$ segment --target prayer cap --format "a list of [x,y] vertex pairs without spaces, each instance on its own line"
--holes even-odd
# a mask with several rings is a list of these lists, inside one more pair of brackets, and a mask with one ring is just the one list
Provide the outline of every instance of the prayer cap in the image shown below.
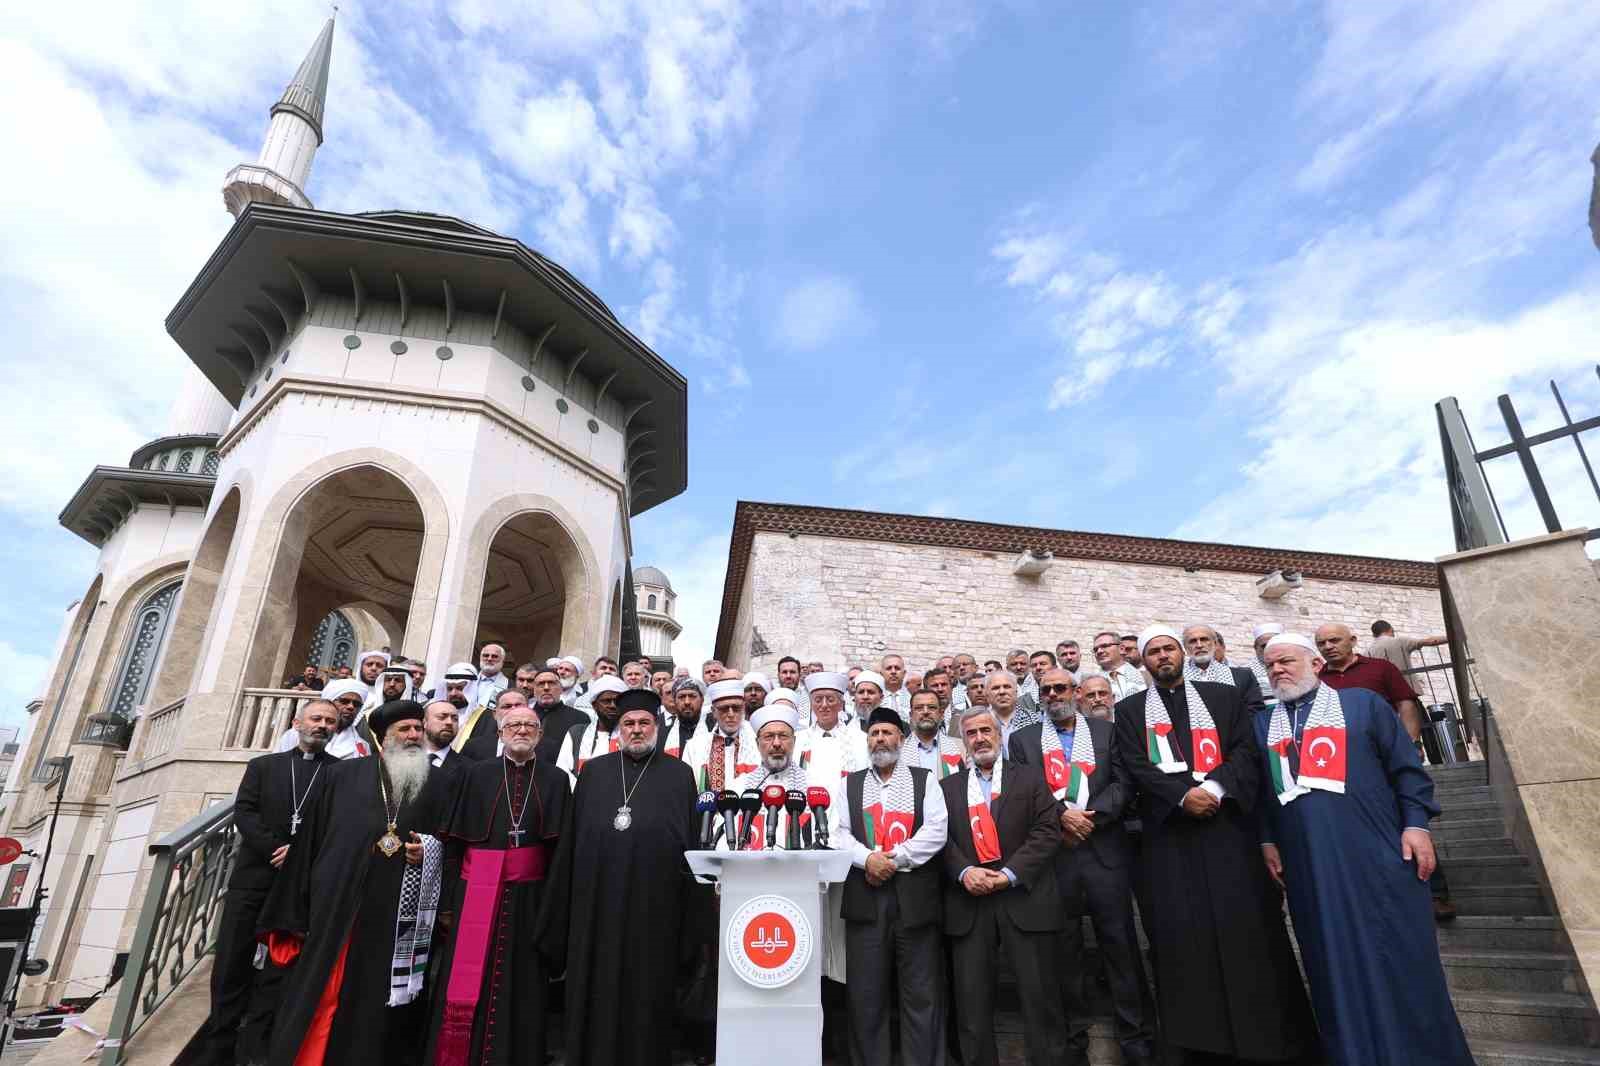
[[905,725],[897,712],[889,707],[881,706],[874,709],[869,716],[867,723],[868,730],[878,724],[889,724],[894,726],[903,733],[905,732]]
[[606,674],[595,680],[590,686],[589,691],[596,697],[607,692],[622,694],[631,691],[653,691],[648,689],[632,690],[622,681],[614,675]]
[[753,730],[758,733],[767,724],[778,722],[788,725],[792,731],[798,729],[798,716],[795,708],[780,703],[762,708],[755,712],[750,721]]
[[706,687],[699,681],[690,677],[681,677],[674,681],[670,691],[675,694],[679,692],[692,689],[704,696],[706,692]]
[[381,742],[388,728],[399,721],[408,720],[423,721],[425,717],[425,710],[422,704],[412,700],[401,699],[384,703],[368,715],[368,722],[376,739]]
[[345,695],[356,695],[365,700],[368,693],[367,687],[361,683],[352,679],[332,681],[325,685],[321,692],[321,698],[331,701]]
[[654,714],[659,712],[661,705],[660,697],[653,689],[646,688],[642,689],[629,689],[617,697],[617,708],[620,713],[626,713],[630,711],[643,710],[648,711]]
[[1298,647],[1307,650],[1312,654],[1320,657],[1321,653],[1311,638],[1297,633],[1282,633],[1273,637],[1267,644],[1268,651],[1275,646],[1285,645]]
[[769,706],[781,703],[785,703],[792,707],[798,707],[799,696],[794,690],[784,687],[778,687],[769,692],[764,701],[764,706]]
[[574,655],[568,655],[562,657],[560,661],[566,662],[573,666],[576,671],[580,674],[584,672],[584,663],[580,658]]
[[886,682],[882,676],[876,672],[868,670],[864,670],[858,673],[853,683],[858,686],[864,683],[870,683],[876,685],[880,692],[886,690]]
[[707,697],[713,704],[719,700],[731,697],[738,697],[742,702],[744,693],[744,683],[736,678],[731,680],[720,680],[710,685],[707,691]]
[[1175,629],[1169,625],[1156,624],[1146,628],[1138,635],[1137,644],[1139,655],[1143,657],[1147,644],[1152,640],[1159,637],[1169,637],[1176,642],[1181,650],[1184,646],[1181,634]]
[[809,675],[804,682],[807,693],[825,689],[833,690],[843,694],[849,692],[849,682],[846,674],[834,672],[822,671]]
[[371,650],[360,653],[357,661],[358,666],[370,658],[380,658],[387,667],[390,660],[390,655],[380,650]]
[[1282,624],[1268,622],[1256,625],[1253,629],[1253,640],[1258,640],[1263,636],[1283,634],[1284,630]]
[[466,681],[475,680],[479,672],[469,663],[461,662],[449,666],[444,675],[445,681]]
[[759,684],[764,691],[770,692],[773,687],[772,683],[768,677],[763,673],[754,671],[745,675],[742,680],[742,685],[747,688],[752,684]]
[[549,657],[545,662],[545,667],[552,670],[558,667],[564,660],[558,657]]

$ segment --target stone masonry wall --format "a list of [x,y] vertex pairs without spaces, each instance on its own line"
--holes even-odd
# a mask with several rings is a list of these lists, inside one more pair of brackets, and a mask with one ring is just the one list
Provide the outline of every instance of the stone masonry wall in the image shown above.
[[[1373,619],[1386,618],[1405,636],[1443,633],[1444,623],[1438,590],[1312,579],[1277,602],[1259,597],[1251,574],[1172,567],[1058,559],[1038,579],[1012,576],[1013,556],[969,550],[761,532],[755,538],[728,657],[738,669],[772,669],[784,654],[820,659],[831,668],[874,663],[887,651],[901,653],[914,673],[942,654],[969,651],[980,659],[1001,658],[1012,647],[1053,649],[1060,639],[1078,639],[1088,661],[1094,632],[1103,628],[1132,633],[1153,622],[1213,624],[1223,635],[1235,663],[1250,657],[1252,626],[1270,620],[1307,634],[1324,622],[1345,622],[1364,638]],[[750,654],[758,634],[766,654]]]

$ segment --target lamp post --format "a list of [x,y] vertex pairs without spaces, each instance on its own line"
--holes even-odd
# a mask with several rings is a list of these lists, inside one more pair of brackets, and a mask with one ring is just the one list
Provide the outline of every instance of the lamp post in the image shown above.
[[[74,756],[69,754],[50,758],[43,761],[46,767],[61,771],[43,858],[41,862],[28,922],[29,933],[23,946],[24,954],[31,948],[41,906],[48,893],[45,882],[62,804]],[[0,1028],[0,1054],[14,1027],[16,1006],[20,991],[20,983],[26,963],[20,968],[12,984],[6,1003],[6,1024]]]

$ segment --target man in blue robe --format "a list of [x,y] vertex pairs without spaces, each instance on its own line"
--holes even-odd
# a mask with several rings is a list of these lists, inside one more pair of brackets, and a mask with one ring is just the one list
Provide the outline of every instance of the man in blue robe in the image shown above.
[[1431,782],[1393,708],[1377,694],[1365,689],[1336,690],[1319,682],[1315,672],[1323,665],[1312,640],[1300,634],[1280,634],[1267,644],[1264,660],[1278,705],[1252,722],[1267,771],[1261,776],[1262,848],[1268,871],[1285,889],[1327,1057],[1331,1066],[1471,1066],[1473,1060],[1451,1002],[1437,944],[1427,879],[1437,861],[1427,825],[1439,812]]

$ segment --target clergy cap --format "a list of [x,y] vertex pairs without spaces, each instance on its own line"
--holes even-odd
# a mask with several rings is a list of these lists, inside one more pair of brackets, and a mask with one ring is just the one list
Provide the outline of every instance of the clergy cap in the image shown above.
[[758,684],[765,691],[770,692],[773,686],[769,678],[763,673],[754,671],[745,675],[742,680],[742,685],[746,688],[753,684]]
[[807,693],[825,689],[833,690],[843,694],[849,692],[849,682],[847,676],[842,673],[822,671],[809,675],[804,682]]
[[691,689],[704,696],[706,692],[706,686],[700,681],[690,677],[680,677],[675,680],[670,691],[674,694]]
[[553,670],[566,660],[559,657],[549,657],[545,662],[545,668]]
[[388,728],[397,722],[407,720],[424,721],[425,710],[422,704],[412,700],[404,699],[386,702],[368,714],[368,722],[377,740],[381,742]]
[[358,666],[371,658],[380,658],[387,667],[390,661],[390,655],[386,652],[379,650],[363,651],[358,658]]
[[352,679],[330,681],[321,691],[321,698],[331,701],[345,695],[356,695],[365,700],[369,689],[363,684]]
[[1282,633],[1273,637],[1267,644],[1267,649],[1282,645],[1299,647],[1308,651],[1313,655],[1320,657],[1321,653],[1312,639],[1301,634],[1295,633]]
[[854,680],[854,685],[858,686],[864,683],[870,683],[875,685],[881,692],[886,690],[886,681],[878,672],[864,670],[858,673]]
[[594,680],[588,690],[596,699],[599,695],[609,692],[621,694],[631,691],[651,691],[649,690],[630,690],[626,684],[614,675],[606,674]]
[[461,662],[453,664],[446,670],[443,678],[447,681],[466,681],[475,680],[478,676],[478,671],[469,663]]
[[1146,628],[1138,635],[1137,644],[1139,654],[1142,658],[1147,645],[1150,641],[1159,637],[1169,637],[1176,642],[1181,651],[1184,646],[1182,636],[1176,629],[1168,625],[1156,624]]
[[744,685],[738,678],[729,680],[720,680],[710,685],[707,694],[708,700],[714,704],[719,700],[732,697],[743,699],[744,691]]
[[798,716],[795,708],[782,704],[776,704],[759,709],[751,718],[750,722],[752,729],[758,734],[765,725],[777,722],[788,725],[792,731],[798,729]]
[[1269,622],[1256,625],[1253,629],[1253,640],[1258,640],[1263,636],[1283,634],[1284,630],[1283,625],[1276,623]]
[[573,666],[576,671],[580,674],[584,672],[584,663],[580,658],[574,655],[562,656],[561,661],[565,662]]
[[643,689],[629,689],[617,697],[617,708],[620,713],[626,713],[630,711],[643,710],[648,711],[654,714],[659,712],[661,705],[661,699],[653,689],[645,688]]
[[879,706],[872,711],[867,720],[867,727],[869,731],[876,724],[889,724],[894,726],[904,733],[905,729],[905,724],[900,717],[897,711],[885,706]]
[[799,708],[799,696],[794,690],[784,687],[778,687],[769,692],[764,701],[764,706],[770,706],[780,703],[785,703],[789,706]]

